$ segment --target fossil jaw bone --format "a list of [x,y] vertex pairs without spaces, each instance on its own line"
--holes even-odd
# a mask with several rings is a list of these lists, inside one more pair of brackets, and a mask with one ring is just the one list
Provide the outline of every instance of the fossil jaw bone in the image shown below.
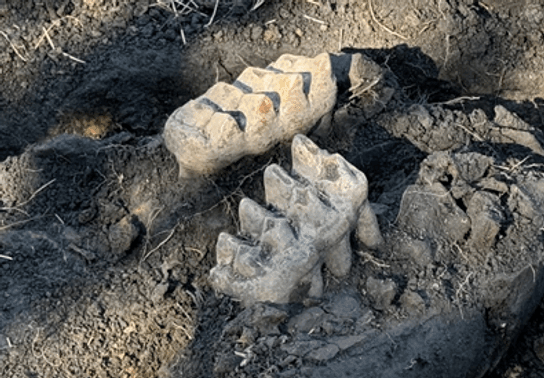
[[239,210],[241,233],[252,241],[248,242],[225,233],[220,234],[216,249],[218,265],[210,272],[210,282],[216,290],[242,300],[246,305],[257,302],[285,303],[298,300],[305,296],[320,297],[323,290],[321,271],[323,263],[337,278],[348,274],[351,266],[352,254],[349,237],[353,230],[362,226],[365,230],[358,229],[356,234],[364,240],[379,244],[382,240],[376,218],[367,201],[368,185],[365,175],[337,154],[332,155],[316,146],[313,142],[303,135],[296,135],[292,144],[293,170],[290,175],[278,165],[271,165],[265,170],[264,179],[266,201],[276,212],[269,211],[250,199],[242,199]]

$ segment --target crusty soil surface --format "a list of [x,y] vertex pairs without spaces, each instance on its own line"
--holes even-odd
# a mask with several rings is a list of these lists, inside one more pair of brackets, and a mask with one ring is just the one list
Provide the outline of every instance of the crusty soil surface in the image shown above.
[[[290,168],[290,147],[281,145],[263,156],[244,158],[215,176],[199,180],[179,180],[175,159],[165,148],[159,135],[169,114],[190,99],[200,95],[217,81],[232,82],[246,66],[263,67],[285,53],[312,56],[322,52],[362,52],[388,71],[388,82],[396,93],[387,106],[371,117],[363,111],[366,98],[349,99],[345,87],[335,111],[335,128],[328,138],[316,141],[321,147],[341,154],[369,177],[370,201],[376,205],[384,233],[400,238],[396,219],[405,189],[417,182],[422,165],[437,148],[432,138],[423,138],[401,126],[412,121],[414,106],[425,106],[451,136],[467,142],[450,149],[463,154],[475,152],[493,158],[505,186],[542,178],[544,159],[525,145],[495,143],[455,126],[475,111],[492,121],[499,104],[528,125],[541,145],[544,123],[544,7],[539,0],[510,1],[438,0],[434,1],[354,0],[277,1],[228,0],[166,1],[45,0],[41,2],[0,0],[0,279],[0,375],[4,377],[87,377],[330,376],[326,346],[310,361],[291,357],[288,346],[301,347],[286,322],[270,331],[250,312],[231,299],[214,294],[206,278],[215,261],[215,242],[220,231],[237,232],[237,204],[246,195],[263,204],[262,171],[271,162]],[[470,376],[479,376],[505,356],[487,378],[541,377],[544,373],[544,307],[542,297],[542,265],[532,268],[543,248],[540,230],[512,213],[504,215],[501,242],[494,247],[498,258],[462,260],[452,245],[427,265],[390,258],[386,252],[358,254],[349,278],[340,282],[331,279],[323,303],[305,305],[335,314],[336,298],[358,298],[364,311],[356,314],[358,321],[335,318],[330,329],[321,325],[315,337],[340,337],[387,328],[387,324],[401,324],[406,314],[401,299],[404,292],[420,292],[424,307],[436,302],[465,312],[462,320],[485,305],[483,285],[494,273],[527,272],[534,286],[512,329],[481,335],[481,339],[502,341],[503,345],[482,344],[497,354],[483,358],[489,365],[475,366]],[[391,309],[384,309],[366,298],[368,276],[397,285]],[[477,320],[453,328],[474,345],[465,352],[482,351],[475,337],[481,329]],[[276,319],[294,316],[304,311],[303,305],[277,309]],[[418,366],[432,360],[422,357],[408,362],[405,376],[418,376]],[[389,340],[397,345],[404,332],[401,326],[399,335],[383,333],[374,351]],[[354,365],[337,366],[335,371],[348,377],[355,369],[380,368]],[[445,341],[436,345],[436,356],[458,351]],[[418,326],[426,336],[442,331],[429,321]],[[441,289],[426,298],[424,292],[440,277]],[[458,376],[455,371],[435,370],[445,377]],[[484,320],[490,324],[503,315],[491,314]],[[388,359],[376,354],[376,361],[387,367]],[[502,331],[508,336],[494,339]]]

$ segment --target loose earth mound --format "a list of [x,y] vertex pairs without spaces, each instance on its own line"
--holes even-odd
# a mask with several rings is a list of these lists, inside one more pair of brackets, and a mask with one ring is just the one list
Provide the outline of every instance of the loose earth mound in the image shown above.
[[[86,1],[0,3],[0,86],[0,342],[0,373],[7,377],[51,376],[147,377],[162,376],[233,376],[260,377],[367,375],[389,377],[481,376],[495,367],[510,345],[518,347],[498,368],[492,377],[537,376],[542,370],[541,326],[543,197],[541,67],[543,6],[538,2],[488,4],[465,1],[412,2],[409,6],[385,1],[265,2],[253,11],[253,2],[217,2],[194,1],[199,10],[187,10],[177,3],[140,1],[129,3]],[[323,269],[324,296],[286,305],[258,304],[247,307],[213,291],[207,279],[216,262],[216,242],[221,231],[236,235],[239,230],[238,204],[246,196],[264,206],[263,172],[274,163],[291,172],[290,141],[276,146],[262,155],[244,158],[203,179],[180,179],[177,160],[164,146],[161,134],[167,117],[187,101],[201,95],[217,81],[232,83],[247,66],[265,67],[285,52],[313,57],[324,51],[335,52],[360,53],[377,63],[384,77],[369,88],[340,83],[329,134],[312,136],[318,147],[340,155],[367,176],[369,203],[376,214],[386,245],[370,250],[354,236],[350,241],[354,254],[349,276],[340,279]],[[531,325],[516,345],[515,340],[526,324]]]

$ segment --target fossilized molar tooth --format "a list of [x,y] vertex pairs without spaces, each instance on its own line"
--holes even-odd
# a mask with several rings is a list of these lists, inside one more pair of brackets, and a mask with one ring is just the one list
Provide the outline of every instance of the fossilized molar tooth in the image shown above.
[[329,55],[325,53],[312,59],[290,55],[284,55],[265,69],[248,67],[233,84],[217,83],[202,96],[185,104],[170,116],[165,126],[164,137],[166,146],[176,157],[180,167],[180,175],[187,177],[212,173],[228,165],[246,155],[263,153],[278,142],[290,140],[296,133],[307,133],[320,119],[331,111],[336,101],[336,80],[333,74]]
[[216,249],[218,265],[211,270],[210,281],[216,290],[238,298],[247,304],[266,301],[278,303],[284,303],[296,300],[305,295],[320,297],[324,288],[320,269],[324,263],[336,277],[346,276],[351,266],[352,253],[349,241],[350,233],[357,227],[365,226],[365,230],[358,229],[358,236],[363,235],[362,242],[370,242],[372,247],[382,242],[378,224],[367,200],[368,184],[365,175],[337,154],[332,155],[316,146],[313,142],[303,135],[296,135],[292,143],[293,171],[291,175],[278,165],[271,165],[265,170],[264,179],[266,203],[277,212],[271,212],[248,198],[241,201],[239,210],[241,234],[253,242],[248,243],[226,233],[220,235]]
[[[240,204],[240,219],[256,219],[257,223],[243,223],[242,231],[246,231],[255,236],[256,245],[252,245],[226,233],[220,234],[216,247],[218,264],[210,273],[210,281],[216,290],[240,299],[246,304],[259,302],[287,303],[292,301],[298,285],[306,281],[306,286],[310,286],[312,278],[310,274],[320,259],[320,255],[311,244],[299,237],[286,218],[277,216],[261,207],[246,197]],[[243,229],[249,225],[248,231]]]

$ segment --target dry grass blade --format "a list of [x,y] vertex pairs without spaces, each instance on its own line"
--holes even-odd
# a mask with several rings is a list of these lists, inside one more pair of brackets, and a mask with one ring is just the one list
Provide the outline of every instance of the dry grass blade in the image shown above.
[[173,227],[169,235],[161,242],[154,248],[150,251],[141,259],[140,263],[141,263],[146,260],[149,256],[159,249],[170,240],[176,230],[179,225],[179,223],[175,226]]
[[87,261],[91,262],[96,260],[96,255],[91,251],[81,248],[76,245],[72,243],[70,243],[68,247],[71,250],[80,255]]
[[370,254],[367,252],[358,251],[357,253],[362,257],[366,258],[365,259],[362,263],[363,264],[367,264],[365,263],[369,262],[379,267],[384,268],[388,268],[391,266],[387,264],[386,264],[382,261],[374,257]]
[[41,44],[46,37],[47,36],[48,38],[48,32],[57,24],[53,23],[50,27],[46,29],[44,27],[44,32],[34,47],[34,50],[38,49]]
[[82,64],[86,64],[86,62],[73,56],[67,53],[63,52],[62,53],[63,55],[76,62]]
[[461,96],[463,97],[459,97],[443,102],[430,103],[433,105],[452,105],[464,102],[465,101],[475,101],[480,100],[481,96],[473,96],[475,97],[469,96]]
[[247,67],[251,67],[250,66],[247,62],[240,54],[237,53],[235,54],[238,59]]
[[27,216],[30,216],[29,213],[21,209],[19,209],[16,207],[0,207],[0,211],[15,211],[23,214]]
[[205,256],[205,252],[201,251],[200,249],[189,247],[185,247],[186,250],[195,252],[199,254],[199,256],[201,259]]
[[183,313],[188,320],[191,320],[192,318],[187,311],[180,303],[176,303],[176,304],[178,307]]
[[461,283],[456,291],[455,298],[456,296],[456,301],[459,307],[460,315],[461,313],[461,317],[464,321],[464,318],[462,308],[460,301],[460,297],[461,291],[467,291],[464,289],[465,285],[469,284],[469,280],[470,278],[473,274],[473,272],[469,272],[471,273],[468,273],[463,282]]
[[1,254],[0,253],[0,258],[6,259],[12,261],[13,259],[12,257]]
[[63,219],[57,214],[54,214],[57,219],[59,220],[62,225],[65,225],[65,223]]
[[27,204],[33,200],[38,194],[49,186],[57,180],[55,179],[50,180],[50,181],[43,185],[34,192],[28,200],[18,205],[17,206],[17,207],[21,207]]
[[378,84],[381,78],[377,77],[369,84],[365,87],[361,88],[358,88],[363,84],[361,83],[356,86],[349,89],[349,91],[353,93],[352,94],[349,98],[349,100],[353,100],[352,99],[360,96],[371,89],[376,85]]
[[182,6],[181,15],[184,15],[193,12],[197,12],[197,8],[193,8],[189,5],[185,3],[178,0],[173,0],[173,2]]
[[221,200],[210,207],[202,211],[193,214],[191,217],[192,218],[199,216],[213,210],[223,204],[227,204],[230,210],[230,206],[227,202],[234,197],[241,189],[245,182],[256,174],[260,172],[265,170],[271,163],[273,159],[271,158],[264,166],[254,171],[243,177],[240,181],[239,185],[232,191],[228,195],[224,196]]
[[60,22],[66,19],[70,19],[78,22],[81,27],[83,27],[83,25],[81,21],[76,17],[71,16],[67,15],[53,22],[47,29],[43,28],[44,32],[41,36],[37,43],[34,47],[34,51],[35,50],[40,46],[44,39],[47,39],[50,44],[52,46],[52,42],[48,33],[55,27],[60,25]]
[[448,34],[445,38],[445,44],[446,48],[444,61],[442,66],[445,67],[447,67],[448,62],[450,53],[450,37],[452,37]]
[[529,264],[528,266],[530,269],[532,273],[533,279],[533,283],[536,283],[536,273],[534,268],[532,264]]
[[[198,10],[179,0],[170,0],[166,1],[161,0],[149,6],[157,6],[173,13],[174,13],[175,17],[182,16],[192,12],[202,13],[197,11]],[[182,10],[178,9],[178,6],[181,6]]]
[[457,249],[460,255],[467,261],[469,261],[468,257],[467,256],[463,251],[460,246],[456,243],[454,244],[453,244]]
[[175,1],[173,0],[171,0],[171,7],[176,17],[178,16],[177,7],[175,5]]
[[48,30],[43,27],[44,34],[47,40],[50,45],[51,48],[54,49],[55,49],[55,46],[52,40],[49,35]]
[[186,336],[189,340],[193,340],[193,336],[191,334],[187,329],[186,327],[178,324],[174,322],[172,322],[173,326],[176,328],[181,330]]
[[11,41],[7,35],[7,34],[2,31],[0,31],[0,34],[2,34],[8,42],[14,51],[19,57],[19,58],[25,62],[27,62],[27,59],[25,59],[16,47]]
[[187,42],[186,41],[185,33],[184,32],[183,27],[180,28],[180,33],[182,40],[182,41],[185,46]]
[[210,26],[213,22],[217,12],[219,1],[220,0],[216,0],[216,1],[212,15],[209,21],[205,26],[206,28]]
[[477,134],[478,133],[473,132],[463,125],[458,123],[452,123],[456,126],[462,129],[467,133],[475,138],[476,141],[484,141],[484,138]]
[[378,21],[375,16],[372,5],[372,0],[368,0],[369,10],[372,18],[375,23],[388,32],[404,40],[407,40],[408,38],[390,29],[389,28]]
[[311,21],[318,23],[322,25],[326,25],[327,24],[323,21],[307,15],[305,14],[304,13],[303,17]]
[[265,0],[257,0],[253,7],[251,8],[250,12],[252,12],[256,10],[264,4]]
[[16,226],[21,225],[40,218],[44,217],[43,215],[41,216],[39,216],[24,220],[16,222],[0,227],[0,231],[3,231]]
[[506,167],[501,165],[493,165],[496,167],[500,169],[505,170],[510,173],[514,171],[527,161],[527,160],[531,158],[531,156],[528,156],[526,157],[514,165],[510,167]]

